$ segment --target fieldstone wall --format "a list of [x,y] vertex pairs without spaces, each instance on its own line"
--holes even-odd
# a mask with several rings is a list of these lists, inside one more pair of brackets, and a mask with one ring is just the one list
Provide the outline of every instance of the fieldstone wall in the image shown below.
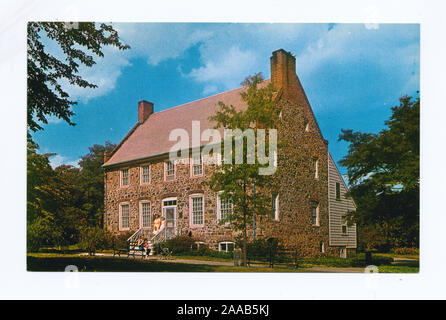
[[[201,176],[191,177],[189,164],[187,160],[179,161],[176,165],[176,178],[172,181],[164,181],[164,162],[168,157],[149,162],[128,166],[130,175],[130,184],[126,186],[120,186],[120,170],[126,167],[108,170],[106,174],[106,197],[105,201],[107,230],[115,234],[120,232],[119,227],[119,205],[127,201],[130,205],[130,231],[137,231],[140,227],[140,216],[139,207],[140,201],[151,201],[151,221],[153,222],[155,214],[162,215],[162,200],[166,198],[175,197],[177,201],[177,233],[185,235],[191,234],[196,240],[205,242],[213,249],[218,249],[218,243],[224,241],[234,241],[234,236],[232,231],[228,226],[220,225],[217,220],[217,193],[204,183],[210,176],[215,164],[203,164],[204,174]],[[189,218],[189,200],[191,194],[204,194],[204,227],[190,227]],[[140,184],[141,174],[140,166],[150,164],[151,178],[150,183]]]

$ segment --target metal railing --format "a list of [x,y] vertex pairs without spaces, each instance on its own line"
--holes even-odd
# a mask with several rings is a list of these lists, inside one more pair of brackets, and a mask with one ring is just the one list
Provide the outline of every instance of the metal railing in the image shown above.
[[137,240],[140,236],[142,232],[143,229],[141,228],[139,229],[131,236],[127,239],[127,242],[133,242],[137,241]]

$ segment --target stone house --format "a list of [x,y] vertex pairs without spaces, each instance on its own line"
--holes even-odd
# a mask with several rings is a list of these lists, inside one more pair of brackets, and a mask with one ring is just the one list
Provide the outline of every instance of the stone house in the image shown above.
[[[149,238],[153,237],[153,222],[156,216],[162,216],[165,220],[164,238],[186,234],[216,250],[229,251],[233,249],[236,233],[229,225],[219,223],[219,219],[232,212],[232,202],[219,198],[219,191],[202,185],[209,178],[214,166],[218,165],[221,155],[215,154],[207,158],[189,156],[174,162],[169,161],[169,152],[176,141],[169,141],[169,134],[175,129],[183,129],[192,137],[192,123],[198,124],[201,131],[215,127],[208,118],[217,113],[219,101],[240,109],[247,108],[240,95],[246,88],[242,87],[158,112],[154,112],[154,104],[143,100],[138,103],[138,121],[112,152],[104,155],[105,183],[105,203],[104,224],[107,230],[113,233],[133,231],[146,234]],[[348,250],[356,249],[356,225],[348,226],[342,216],[355,208],[353,200],[345,196],[347,188],[328,150],[328,141],[324,139],[308,100],[295,71],[295,57],[281,49],[271,53],[271,79],[265,80],[265,84],[272,82],[276,98],[280,103],[283,126],[278,136],[288,141],[287,150],[279,150],[277,156],[277,166],[283,168],[274,176],[275,188],[271,196],[271,215],[258,218],[255,232],[257,238],[275,238],[286,247],[297,247],[302,255],[311,256],[325,254],[346,256]],[[201,146],[208,143],[199,137]]]

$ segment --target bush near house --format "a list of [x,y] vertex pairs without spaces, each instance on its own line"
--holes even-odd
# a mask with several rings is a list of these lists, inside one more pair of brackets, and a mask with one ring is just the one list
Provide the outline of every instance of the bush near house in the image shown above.
[[79,247],[89,253],[89,255],[94,255],[96,251],[110,248],[112,244],[112,239],[109,233],[98,227],[85,226],[80,228]]
[[169,248],[172,252],[172,254],[176,254],[191,251],[193,246],[197,240],[189,236],[185,235],[180,235],[166,241],[164,245],[165,247]]

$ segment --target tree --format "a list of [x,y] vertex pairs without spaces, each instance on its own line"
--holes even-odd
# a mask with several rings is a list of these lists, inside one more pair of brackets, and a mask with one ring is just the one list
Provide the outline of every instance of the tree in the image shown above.
[[80,185],[83,191],[84,200],[81,208],[87,212],[87,222],[89,225],[103,227],[104,199],[104,180],[105,176],[102,166],[104,162],[104,152],[110,152],[117,146],[108,141],[103,145],[96,144],[89,148],[90,152],[82,157],[79,163],[80,169]]
[[90,152],[80,160],[80,169],[72,166],[64,165],[52,169],[49,163],[49,158],[55,154],[39,154],[37,145],[33,141],[28,142],[27,169],[27,215],[28,247],[31,251],[38,249],[42,246],[74,244],[79,240],[80,231],[88,226],[102,228],[104,204],[104,173],[102,169],[104,151],[111,151],[115,145],[107,141],[104,146],[96,145],[90,147]]
[[348,220],[373,229],[381,233],[386,239],[387,246],[418,246],[419,218],[419,118],[420,97],[414,99],[408,96],[402,96],[400,100],[400,105],[392,108],[392,114],[389,120],[385,122],[387,128],[376,134],[356,132],[344,129],[338,139],[350,142],[348,153],[340,162],[341,165],[347,167],[350,187],[350,195],[354,198],[357,205],[357,210],[347,216]]
[[[235,158],[236,154],[233,149],[231,164],[224,163],[216,169],[211,178],[209,184],[218,192],[222,191],[220,196],[223,200],[231,198],[233,206],[233,213],[227,216],[221,223],[230,222],[233,229],[242,232],[243,246],[243,257],[244,265],[247,266],[247,227],[252,224],[253,215],[264,215],[270,212],[270,199],[265,192],[257,192],[253,194],[252,190],[254,185],[257,190],[263,190],[267,187],[271,176],[259,174],[259,169],[265,166],[258,162],[258,156],[255,157],[255,163],[251,164],[247,163],[247,159],[257,150],[257,141],[252,151],[247,147],[248,142],[245,136],[243,140],[243,160],[241,164],[235,164]],[[247,90],[240,95],[247,106],[246,110],[237,111],[234,106],[228,106],[219,101],[220,109],[211,119],[217,123],[216,128],[221,127],[227,129],[239,129],[243,131],[249,128],[253,128],[256,136],[258,127],[268,130],[274,128],[278,117],[277,107],[273,101],[273,90],[271,85],[258,87],[263,80],[261,73],[246,78],[242,85],[247,86]]]
[[[74,114],[70,108],[78,102],[70,101],[70,95],[62,88],[62,81],[67,81],[70,85],[74,85],[84,88],[96,88],[97,86],[82,78],[78,73],[80,64],[90,67],[96,63],[91,53],[100,57],[104,57],[103,46],[113,46],[124,51],[130,47],[121,43],[116,30],[111,26],[103,23],[98,26],[92,22],[83,22],[70,25],[62,22],[29,22],[27,28],[27,66],[28,70],[27,91],[27,115],[28,129],[34,132],[43,129],[39,122],[47,124],[47,116],[54,116],[64,120],[72,126],[71,118]],[[46,49],[41,37],[57,42],[65,57],[65,62],[51,54]]]

